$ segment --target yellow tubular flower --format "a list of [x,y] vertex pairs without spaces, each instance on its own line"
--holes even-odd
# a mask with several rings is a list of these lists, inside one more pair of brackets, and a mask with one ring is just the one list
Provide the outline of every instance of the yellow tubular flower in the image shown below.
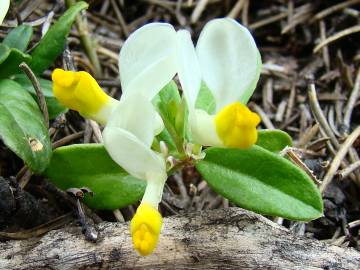
[[149,255],[155,248],[157,244],[162,224],[162,217],[158,210],[148,203],[141,203],[137,210],[135,215],[131,221],[131,232],[134,248],[143,256]]
[[216,115],[215,119],[216,131],[223,144],[227,147],[244,148],[248,148],[257,142],[257,132],[256,127],[261,121],[260,117],[255,113],[250,111],[246,106],[239,102],[235,102],[226,106]]
[[52,74],[53,86],[53,93],[60,103],[69,108],[77,111],[84,117],[93,119],[102,124],[105,124],[115,105],[118,101],[117,101],[106,94],[100,87],[92,76],[88,73],[83,71],[77,72],[69,71],[65,71],[61,69],[55,69]]

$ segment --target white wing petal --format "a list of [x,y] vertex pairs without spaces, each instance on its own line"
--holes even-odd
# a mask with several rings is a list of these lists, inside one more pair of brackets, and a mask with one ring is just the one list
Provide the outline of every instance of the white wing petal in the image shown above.
[[144,96],[140,95],[139,96],[131,95],[132,96],[122,97],[116,108],[113,111],[108,121],[107,126],[119,128],[127,131],[131,133],[139,140],[144,144],[150,148],[153,141],[154,136],[161,132],[164,127],[163,123],[161,118],[156,111],[152,103],[148,100]]
[[247,102],[254,90],[259,77],[261,66],[261,59],[258,49],[252,36],[248,30],[234,20],[228,19],[216,19],[206,24],[200,35],[196,49],[202,73],[203,79],[213,94],[216,100],[216,110],[218,111],[226,105],[236,101]]
[[164,175],[166,172],[165,160],[160,154],[153,151],[133,134],[123,129],[112,126],[106,126],[103,132],[104,143],[105,147],[112,159],[130,174],[141,179],[147,179],[149,173]]
[[224,145],[217,134],[216,129],[214,118],[214,115],[210,115],[206,112],[200,109],[196,109],[195,113],[189,116],[189,121],[191,129],[191,133],[193,142],[206,146],[215,146],[220,147]]
[[140,93],[151,99],[173,78],[176,72],[176,33],[174,29],[170,24],[160,23],[151,23],[140,28],[130,35],[124,44],[120,52],[119,63],[120,77],[124,96]]
[[8,11],[10,3],[10,0],[1,0],[0,3],[0,25],[1,25]]
[[165,161],[161,154],[150,149],[155,135],[163,129],[163,123],[154,108],[151,102],[141,95],[137,96],[132,95],[121,99],[119,103],[111,115],[103,132],[104,144],[111,158],[129,173],[134,176],[144,179],[148,179],[147,175],[152,173],[157,174],[166,175],[166,170]]
[[178,42],[178,74],[181,85],[187,102],[189,107],[190,113],[195,107],[195,103],[200,89],[201,81],[201,75],[200,68],[195,49],[189,32],[185,30],[181,30],[177,32]]

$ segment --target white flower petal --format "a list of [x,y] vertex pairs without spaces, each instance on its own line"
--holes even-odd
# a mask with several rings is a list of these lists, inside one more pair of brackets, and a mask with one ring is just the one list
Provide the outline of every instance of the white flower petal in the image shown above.
[[130,35],[124,44],[120,52],[119,63],[120,77],[124,96],[141,93],[146,96],[150,100],[173,78],[176,72],[176,33],[174,29],[170,24],[160,23],[151,23],[140,28]]
[[107,126],[119,128],[127,131],[133,134],[137,139],[150,148],[153,141],[154,136],[160,133],[164,127],[161,117],[159,116],[151,102],[141,95],[138,96],[132,95],[131,96],[123,97],[120,101],[117,106],[113,111],[108,121]]
[[103,132],[104,145],[111,158],[131,175],[146,180],[149,174],[162,175],[166,174],[166,170],[165,161],[161,154],[151,150],[149,146],[146,145],[131,133],[123,129],[107,125]]
[[216,111],[219,111],[224,106],[236,101],[247,102],[254,90],[260,74],[261,64],[260,54],[253,38],[248,30],[234,20],[226,18],[227,19],[215,19],[206,24],[200,35],[196,48],[197,52],[203,79],[213,94],[216,101]]
[[1,25],[8,11],[10,3],[10,0],[0,0],[0,25]]
[[200,109],[196,109],[195,113],[189,116],[189,121],[191,129],[191,133],[193,142],[199,144],[206,146],[216,146],[220,147],[224,145],[217,134],[216,129],[214,118],[214,115],[210,115],[206,112]]
[[146,176],[147,184],[144,195],[142,201],[142,203],[150,203],[153,207],[157,208],[159,203],[161,202],[164,186],[167,179],[167,174],[165,173],[161,174],[155,173],[148,173]]
[[181,85],[187,102],[189,107],[190,113],[195,107],[195,103],[200,89],[201,81],[201,73],[199,64],[194,46],[189,32],[185,30],[181,30],[177,32],[178,42],[178,74]]

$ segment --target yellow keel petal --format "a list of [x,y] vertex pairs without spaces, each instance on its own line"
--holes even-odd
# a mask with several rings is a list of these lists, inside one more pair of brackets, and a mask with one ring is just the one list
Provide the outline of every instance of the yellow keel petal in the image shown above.
[[134,248],[143,256],[151,254],[155,248],[157,244],[162,224],[162,217],[158,210],[148,203],[141,203],[137,210],[135,215],[131,221],[131,232]]
[[243,148],[247,148],[251,146],[256,143],[257,139],[257,132],[256,127],[261,121],[260,117],[255,113],[250,111],[246,106],[239,102],[235,102],[231,104],[226,106],[216,115],[215,120],[216,130],[218,135],[223,142],[226,147]]

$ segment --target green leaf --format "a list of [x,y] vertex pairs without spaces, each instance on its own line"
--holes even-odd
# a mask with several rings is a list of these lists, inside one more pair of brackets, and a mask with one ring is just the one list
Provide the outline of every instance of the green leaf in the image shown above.
[[292,140],[290,136],[285,132],[280,130],[259,130],[258,133],[258,139],[256,143],[256,145],[260,146],[265,149],[269,151],[277,153],[281,151],[287,146],[292,146]]
[[23,24],[13,29],[5,38],[3,42],[3,44],[8,46],[10,48],[15,48],[23,52],[25,51],[31,39],[33,32],[33,30],[31,26]]
[[83,199],[89,207],[99,209],[114,209],[121,208],[136,202],[141,199],[145,190],[146,182],[133,177],[129,175],[118,165],[113,161],[107,153],[103,145],[99,144],[77,144],[58,148],[54,150],[51,162],[44,174],[52,182],[60,188],[64,190],[74,187],[89,187],[94,193],[93,197],[87,196]]
[[70,31],[77,14],[82,10],[87,8],[88,4],[82,1],[77,3],[68,9],[52,27],[51,27],[32,52],[31,55],[33,59],[30,66],[32,68],[33,72],[39,74],[46,70],[62,52],[64,49],[67,37]]
[[180,97],[176,83],[172,81],[164,87],[153,100],[154,105],[156,106],[161,116],[173,126],[175,127],[175,123],[177,112],[178,106],[180,105],[181,101],[181,97]]
[[19,65],[23,62],[29,63],[31,60],[31,56],[27,54],[22,52],[19,50],[14,48],[10,48],[4,44],[0,44],[0,78],[6,78],[10,76],[10,75],[17,74],[22,72],[20,68],[19,69]]
[[254,146],[248,150],[217,148],[207,148],[205,160],[199,161],[196,167],[207,182],[216,192],[227,198],[238,206],[263,214],[283,217],[292,220],[311,220],[322,216],[323,207],[320,193],[315,185],[305,172],[300,169],[289,161],[258,146]]
[[8,56],[10,52],[10,50],[8,46],[1,44],[0,45],[0,64],[5,61]]
[[181,100],[176,83],[172,81],[164,87],[153,100],[153,103],[160,115],[163,120],[165,126],[165,130],[161,134],[160,139],[164,141],[168,146],[170,150],[170,145],[175,145],[177,149],[182,149],[183,139],[182,132],[184,131],[181,127],[185,125],[185,122],[180,123],[181,121],[178,116],[178,112],[183,113],[183,111],[180,111],[182,104]]
[[201,109],[205,111],[209,114],[214,114],[216,109],[216,104],[215,99],[211,92],[204,82],[202,82],[200,90],[197,98],[195,107],[199,109]]
[[[54,119],[62,113],[66,113],[68,109],[58,102],[56,98],[53,96],[52,87],[52,81],[47,80],[39,78],[38,78],[41,88],[42,91],[45,98],[48,110],[49,116],[50,119]],[[23,88],[30,92],[34,99],[37,101],[37,97],[35,91],[31,82],[28,78],[27,76],[21,74],[15,76],[14,80],[20,84],[21,84]]]
[[15,153],[36,173],[41,173],[49,164],[52,150],[47,128],[46,129],[42,115],[37,104],[28,92],[15,82],[7,79],[5,80],[0,80],[0,136],[4,143],[6,145]]

